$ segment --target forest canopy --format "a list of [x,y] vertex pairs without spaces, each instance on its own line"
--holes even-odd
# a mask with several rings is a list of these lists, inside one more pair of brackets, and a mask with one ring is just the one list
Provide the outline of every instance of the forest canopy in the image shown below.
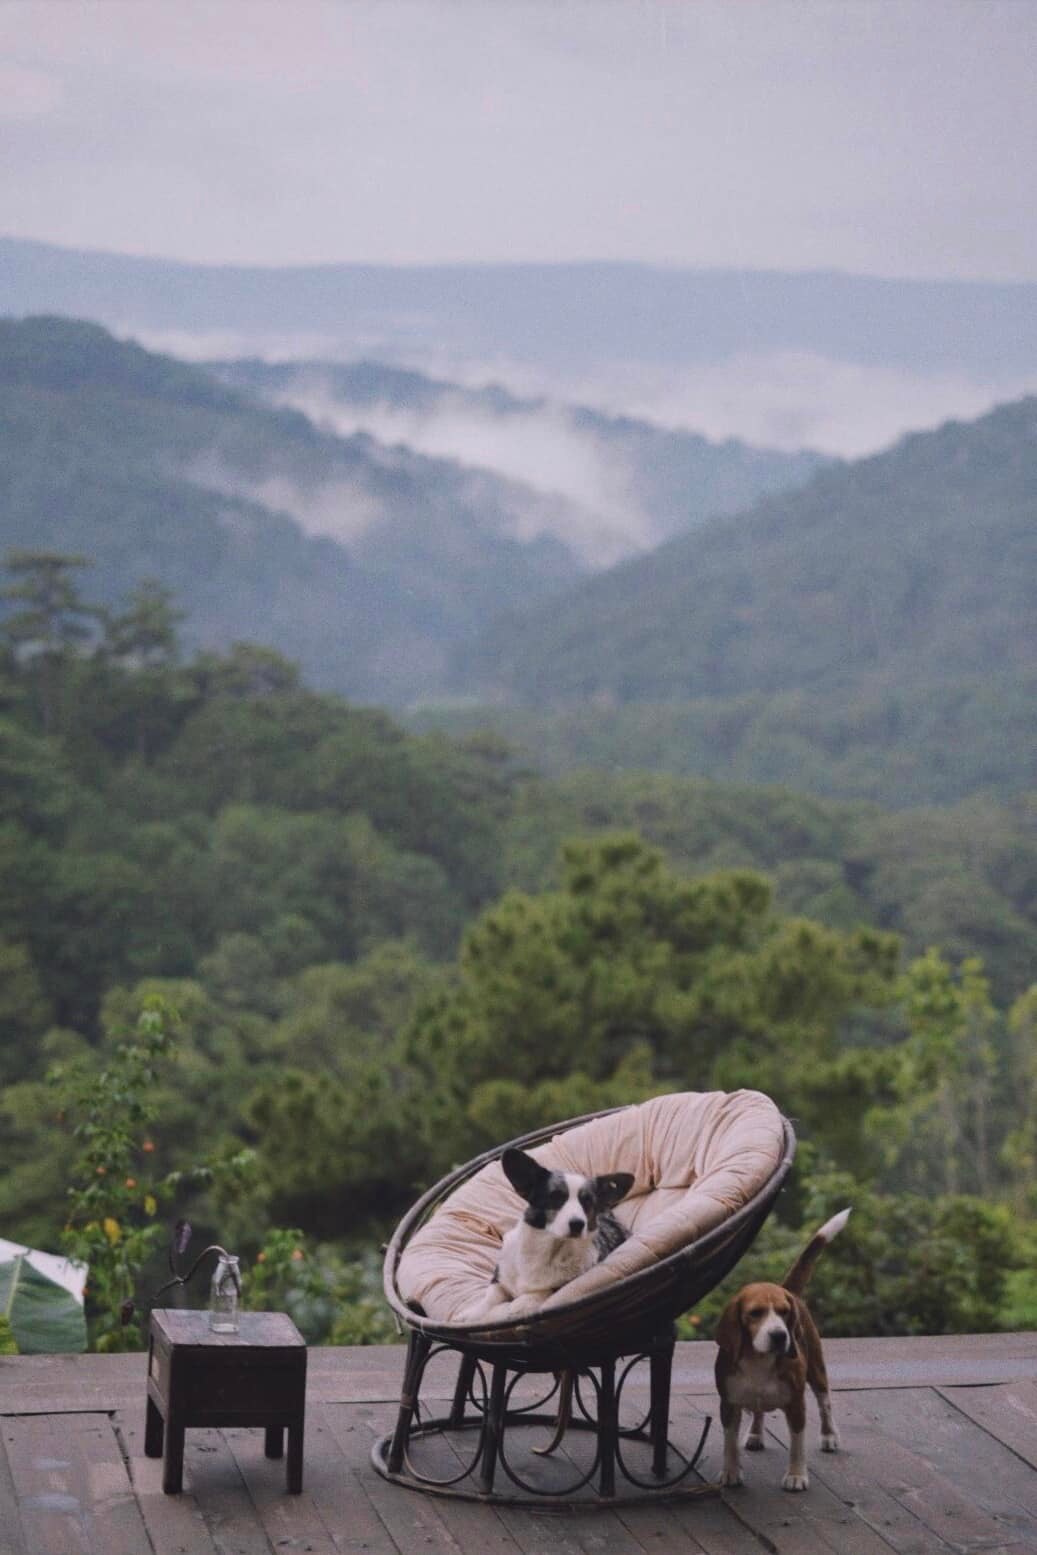
[[[1006,1324],[1029,1294],[1022,1275],[1037,1147],[1034,960],[1037,865],[1030,800],[891,816],[875,807],[654,775],[541,777],[498,738],[408,734],[384,714],[309,690],[290,661],[254,644],[182,658],[176,600],[152,582],[112,609],[83,604],[84,557],[24,552],[8,556],[0,682],[0,1077],[0,1222],[4,1235],[49,1248],[94,1229],[94,1257],[183,1209],[256,1259],[257,1287],[297,1305],[313,1337],[382,1338],[377,1306],[357,1272],[397,1212],[452,1163],[538,1124],[671,1089],[750,1086],[768,1091],[797,1123],[804,1167],[758,1253],[778,1260],[812,1218],[840,1198],[858,1205],[855,1235],[818,1281],[830,1331],[889,1332]],[[121,1197],[91,1219],[68,1212],[99,1081],[148,1040],[147,1078],[117,1137]],[[934,1264],[957,1253],[954,1309],[911,1275],[919,1236]],[[93,1337],[118,1344],[110,1313],[94,1310]],[[318,1248],[300,1273],[297,1237]],[[158,1256],[154,1233],[140,1241],[140,1259]]]

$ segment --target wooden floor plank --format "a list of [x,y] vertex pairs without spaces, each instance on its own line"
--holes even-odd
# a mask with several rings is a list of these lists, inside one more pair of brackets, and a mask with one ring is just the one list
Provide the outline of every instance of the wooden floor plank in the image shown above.
[[15,1486],[8,1461],[4,1440],[3,1422],[0,1420],[0,1555],[28,1555],[27,1547],[24,1539]]
[[196,1429],[186,1432],[184,1460],[184,1490],[193,1497],[203,1518],[212,1542],[219,1555],[271,1555],[271,1545],[224,1434],[216,1429]]
[[[989,1386],[1026,1379],[1037,1382],[1037,1333],[917,1337],[898,1339],[846,1339],[826,1341],[825,1349],[833,1390],[927,1386]],[[0,1356],[0,1414],[96,1412],[131,1409],[145,1396],[146,1356],[139,1354],[118,1355]],[[403,1345],[344,1348],[320,1347],[309,1351],[307,1394],[312,1403],[393,1401],[399,1397],[405,1354]],[[706,1340],[679,1343],[676,1347],[673,1380],[674,1391],[713,1395],[714,1345]],[[429,1378],[429,1397],[449,1398],[448,1368],[436,1366]]]
[[670,1506],[648,1504],[626,1508],[617,1508],[616,1516],[639,1542],[646,1555],[668,1555],[672,1551],[683,1551],[690,1555],[706,1555],[706,1547],[682,1525]]
[[[161,1463],[144,1457],[142,1357],[0,1357],[0,1399],[26,1403],[0,1420],[0,1555],[252,1555],[283,1555],[309,1547],[314,1555],[685,1555],[984,1555],[1037,1555],[1037,1344],[1034,1336],[985,1336],[982,1344],[958,1337],[933,1341],[843,1341],[842,1360],[875,1385],[840,1391],[834,1407],[845,1450],[833,1456],[819,1453],[816,1412],[810,1411],[808,1450],[811,1489],[802,1496],[781,1491],[784,1421],[775,1415],[767,1453],[744,1457],[745,1487],[714,1500],[606,1510],[592,1504],[560,1515],[535,1506],[508,1508],[429,1497],[383,1481],[368,1462],[371,1443],[393,1423],[403,1352],[311,1352],[321,1384],[309,1394],[303,1495],[289,1498],[284,1489],[284,1462],[264,1459],[262,1432],[187,1432],[184,1494],[165,1498],[160,1489]],[[673,1436],[688,1446],[703,1410],[717,1410],[704,1364],[713,1347],[689,1345],[677,1359],[680,1383],[672,1399]],[[591,1441],[573,1435],[555,1455],[562,1467],[580,1463]],[[430,1382],[430,1401],[449,1398],[453,1379],[446,1364]],[[719,1471],[722,1443],[715,1427],[702,1468],[708,1478]],[[902,1386],[908,1379],[955,1377],[970,1385]],[[96,1403],[121,1392],[127,1404],[110,1418]],[[39,1408],[46,1397],[72,1403],[70,1413],[52,1415]],[[639,1410],[644,1394],[632,1377],[626,1405]]]
[[747,1529],[751,1530],[767,1548],[779,1555],[849,1555],[892,1555],[891,1547],[845,1509],[838,1516],[826,1515],[829,1510],[815,1483],[806,1493],[787,1493],[778,1485],[748,1481],[747,1484],[724,1492],[724,1502]]
[[967,1460],[957,1459],[953,1465],[945,1461],[943,1473],[931,1457],[925,1436],[926,1400],[937,1396],[922,1389],[890,1395],[863,1394],[840,1401],[844,1433],[848,1442],[855,1442],[880,1468],[884,1489],[952,1548],[995,1550],[1022,1546],[1029,1541],[1029,1534],[1019,1531],[1015,1515],[1010,1523],[981,1506],[973,1489]]
[[691,1503],[675,1503],[671,1509],[674,1520],[689,1538],[699,1544],[706,1555],[757,1555],[772,1548],[760,1539],[736,1514],[735,1510],[722,1498],[711,1498]]
[[[459,1499],[438,1498],[436,1504],[440,1514],[455,1539],[464,1550],[483,1549],[501,1555],[521,1555],[520,1548],[498,1515],[496,1506]],[[442,1479],[451,1478],[470,1462],[476,1446],[477,1433],[472,1431],[463,1442],[453,1435],[433,1435],[421,1444],[422,1456],[419,1466],[426,1472]],[[373,1406],[366,1419],[371,1431],[371,1443],[391,1430],[395,1419],[395,1411],[391,1405]]]
[[327,1407],[326,1416],[347,1463],[364,1487],[369,1501],[400,1555],[412,1555],[419,1551],[424,1555],[470,1555],[449,1530],[442,1511],[450,1505],[391,1484],[381,1478],[371,1466],[369,1458],[371,1443],[379,1432],[379,1425],[372,1417],[372,1404]]
[[143,1446],[144,1433],[143,1407],[130,1413],[114,1415],[113,1425],[125,1459],[139,1509],[155,1555],[217,1555],[217,1549],[206,1527],[203,1514],[187,1484],[180,1495],[165,1495],[162,1490],[162,1460],[145,1457]]
[[833,1454],[820,1454],[815,1444],[813,1453],[808,1448],[808,1460],[812,1486],[823,1485],[863,1523],[900,1555],[949,1555],[950,1547],[884,1488],[881,1481],[897,1451],[896,1444],[888,1439],[866,1438],[855,1432],[849,1439],[843,1431],[841,1451]]
[[1027,1380],[990,1387],[940,1389],[941,1396],[956,1409],[973,1421],[1033,1469],[1037,1469],[1037,1384]]
[[542,1508],[519,1506],[503,1506],[497,1509],[497,1514],[523,1555],[587,1555],[586,1548],[573,1529],[568,1515]]
[[248,1491],[271,1548],[275,1550],[304,1550],[315,1555],[338,1555],[340,1547],[314,1501],[306,1480],[316,1469],[316,1452],[308,1454],[304,1467],[303,1490],[301,1494],[288,1494],[286,1487],[285,1457],[273,1461],[265,1457],[265,1433],[261,1430],[235,1429],[222,1432]]
[[629,1524],[625,1523],[614,1511],[597,1507],[573,1512],[568,1517],[571,1529],[586,1555],[645,1555],[644,1547]]
[[996,1438],[934,1390],[918,1390],[909,1395],[899,1394],[889,1402],[890,1428],[901,1442],[910,1440],[914,1450],[1001,1526],[1007,1540],[1012,1538],[1037,1546],[1037,1478],[1026,1464]]
[[[857,1432],[849,1439],[843,1430],[841,1451],[833,1454],[820,1452],[818,1423],[814,1411],[808,1407],[807,1458],[810,1488],[806,1493],[823,1538],[837,1549],[892,1550],[901,1555],[948,1555],[950,1548],[911,1512],[882,1488],[881,1479],[897,1451],[897,1443],[873,1433],[866,1438]],[[743,1461],[762,1466],[764,1461],[773,1462],[772,1478],[777,1485],[788,1461],[788,1432],[782,1415],[767,1416],[764,1452],[744,1455]],[[787,1499],[800,1500],[799,1493],[782,1493]],[[839,1428],[839,1409],[836,1405],[836,1423]]]
[[84,1414],[71,1417],[9,1417],[3,1422],[4,1444],[17,1497],[24,1542],[35,1555],[150,1555],[151,1546],[112,1425],[106,1414]]
[[[610,1512],[593,1508],[572,1512],[548,1512],[531,1502],[530,1507],[516,1509],[442,1497],[436,1501],[437,1510],[458,1544],[466,1551],[496,1552],[500,1555],[582,1555],[644,1555],[643,1549]],[[466,1460],[445,1437],[438,1444],[428,1443],[429,1471],[446,1477]],[[373,1406],[363,1414],[371,1430],[371,1441],[390,1430],[395,1413],[390,1406]],[[565,1467],[566,1478],[578,1471],[568,1458]],[[433,1456],[438,1446],[439,1462]]]
[[340,1406],[315,1406],[308,1410],[303,1494],[310,1497],[335,1541],[336,1548],[349,1555],[396,1555],[396,1546],[371,1503],[366,1490],[367,1478],[375,1473],[366,1463],[358,1475],[356,1461],[343,1453],[329,1417],[331,1410]]

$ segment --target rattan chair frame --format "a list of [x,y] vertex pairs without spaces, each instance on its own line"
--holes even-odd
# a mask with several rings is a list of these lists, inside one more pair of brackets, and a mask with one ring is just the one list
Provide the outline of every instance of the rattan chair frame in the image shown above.
[[[508,1373],[588,1372],[606,1402],[599,1422],[600,1500],[615,1501],[616,1466],[641,1493],[629,1499],[656,1499],[685,1477],[703,1448],[705,1430],[694,1457],[674,1480],[665,1480],[670,1383],[676,1317],[692,1308],[720,1282],[746,1252],[771,1211],[794,1161],[796,1141],[791,1122],[783,1118],[783,1156],[767,1180],[744,1205],[682,1249],[592,1295],[514,1320],[483,1321],[466,1327],[437,1321],[404,1300],[398,1288],[399,1263],[412,1235],[456,1189],[512,1147],[530,1149],[575,1127],[625,1109],[613,1108],[566,1120],[499,1145],[455,1169],[426,1192],[403,1217],[386,1248],[383,1275],[385,1297],[410,1341],[396,1430],[375,1444],[371,1461],[382,1476],[420,1490],[477,1499],[507,1500],[494,1490],[494,1468],[505,1459],[500,1446],[508,1423],[521,1422],[522,1411],[508,1411]],[[626,1471],[617,1444],[620,1436],[615,1371],[617,1360],[644,1355],[651,1362],[651,1401],[645,1436],[654,1446],[654,1471],[661,1489],[650,1489]],[[471,1470],[479,1469],[479,1484],[468,1489],[459,1481],[446,1486],[413,1472],[407,1452],[409,1442],[434,1429],[479,1428],[480,1442]],[[459,1352],[461,1364],[452,1412],[441,1420],[420,1420],[418,1397],[428,1357],[444,1347]],[[484,1363],[493,1369],[489,1402],[472,1417],[465,1414],[474,1374]],[[702,1494],[701,1485],[682,1494]],[[566,1498],[544,1498],[565,1505]]]

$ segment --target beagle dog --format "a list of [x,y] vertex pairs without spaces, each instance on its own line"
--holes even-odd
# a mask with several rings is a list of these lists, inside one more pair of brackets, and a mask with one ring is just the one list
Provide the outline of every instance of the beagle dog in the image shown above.
[[806,1386],[812,1389],[821,1412],[821,1451],[835,1452],[839,1444],[833,1420],[826,1370],[818,1331],[801,1296],[821,1252],[846,1224],[851,1210],[845,1209],[822,1225],[779,1284],[755,1283],[744,1286],[725,1308],[715,1334],[718,1350],[715,1371],[724,1435],[724,1457],[720,1485],[733,1487],[743,1483],[739,1461],[739,1430],[743,1408],[753,1415],[745,1447],[751,1451],[764,1450],[763,1415],[779,1408],[785,1413],[790,1433],[789,1463],[781,1485],[788,1491],[806,1491],[809,1483],[805,1458]]

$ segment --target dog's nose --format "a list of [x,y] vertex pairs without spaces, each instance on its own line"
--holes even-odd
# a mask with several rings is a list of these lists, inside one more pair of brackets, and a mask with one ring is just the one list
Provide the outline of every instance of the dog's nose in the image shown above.
[[771,1350],[781,1354],[785,1352],[788,1346],[788,1333],[783,1329],[776,1329],[771,1331],[769,1341]]
[[584,1229],[586,1223],[583,1219],[575,1217],[570,1219],[569,1224],[570,1234],[575,1237],[581,1235]]

